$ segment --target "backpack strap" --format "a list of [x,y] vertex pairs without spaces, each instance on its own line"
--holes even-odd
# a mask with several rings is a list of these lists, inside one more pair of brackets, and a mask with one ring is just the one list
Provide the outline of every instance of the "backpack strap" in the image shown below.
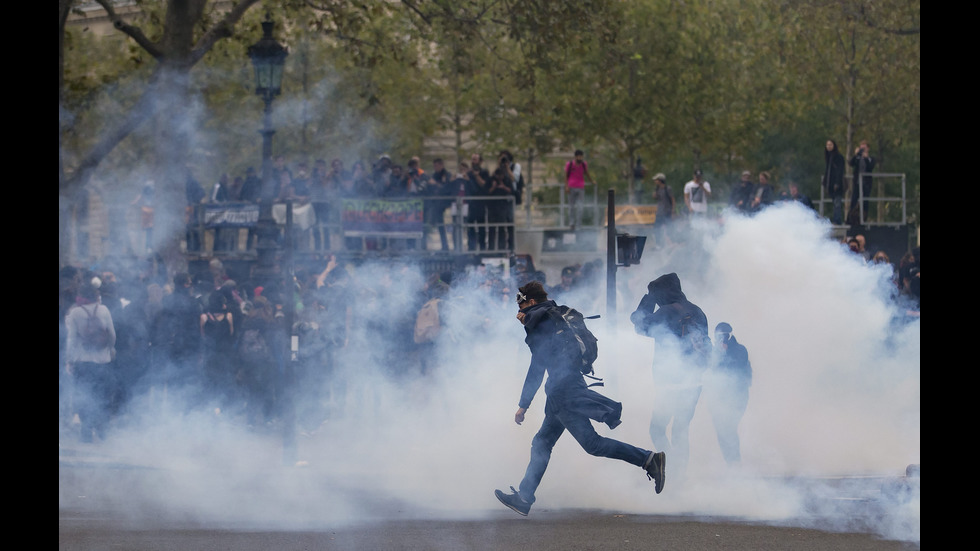
[[100,304],[96,303],[95,302],[93,310],[89,311],[84,308],[84,306],[80,306],[83,310],[84,311],[85,311],[89,318],[94,318],[96,317],[96,313]]

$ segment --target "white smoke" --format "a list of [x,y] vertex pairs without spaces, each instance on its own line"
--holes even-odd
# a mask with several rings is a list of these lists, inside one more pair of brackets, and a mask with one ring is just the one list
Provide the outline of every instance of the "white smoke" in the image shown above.
[[[672,481],[669,455],[665,491],[658,496],[642,470],[622,462],[588,456],[568,434],[560,438],[538,492],[535,509],[603,508],[638,514],[724,515],[774,524],[819,516],[835,528],[834,498],[814,502],[814,482],[830,477],[897,477],[920,458],[919,324],[894,324],[886,271],[865,264],[829,238],[829,226],[792,203],[771,208],[751,218],[730,215],[724,222],[686,225],[687,239],[675,252],[647,251],[641,265],[618,270],[617,316],[588,321],[599,338],[600,356],[595,369],[607,386],[597,390],[624,404],[623,424],[613,431],[597,423],[598,433],[651,450],[648,428],[655,342],[634,332],[629,320],[649,281],[671,270],[679,274],[686,297],[705,311],[711,328],[725,320],[748,350],[754,373],[747,411],[740,425],[742,465],[734,470],[725,465],[706,409],[700,403],[691,426],[690,464],[686,481]],[[164,513],[213,525],[322,529],[375,518],[385,511],[425,511],[428,516],[477,518],[501,513],[492,491],[518,485],[527,465],[531,440],[543,417],[543,384],[520,427],[513,419],[530,356],[516,314],[512,281],[505,295],[469,282],[455,282],[443,310],[448,326],[437,350],[438,368],[424,381],[388,377],[393,361],[412,362],[410,354],[383,354],[393,336],[363,333],[365,316],[383,317],[382,326],[391,328],[397,315],[414,313],[423,276],[411,268],[369,265],[354,271],[356,286],[377,291],[378,303],[354,301],[359,320],[346,367],[351,377],[344,416],[332,416],[315,431],[299,433],[295,459],[284,452],[280,433],[251,430],[208,410],[192,414],[160,408],[159,395],[136,402],[102,446],[105,453],[128,463],[153,468],[142,487],[119,487],[113,498],[137,519]],[[918,496],[912,502],[888,503],[887,522],[873,528],[886,537],[918,541]],[[605,297],[604,280],[585,295]]]

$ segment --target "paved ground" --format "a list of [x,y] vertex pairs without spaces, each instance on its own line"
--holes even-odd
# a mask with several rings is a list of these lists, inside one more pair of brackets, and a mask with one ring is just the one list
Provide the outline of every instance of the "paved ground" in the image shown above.
[[737,523],[720,519],[712,521],[667,517],[615,514],[609,512],[557,511],[540,513],[526,519],[504,511],[497,519],[476,521],[442,521],[438,520],[386,521],[359,527],[325,531],[251,532],[243,530],[209,529],[191,525],[162,527],[126,525],[109,518],[61,509],[59,521],[59,550],[136,549],[150,551],[208,549],[248,551],[283,550],[523,550],[545,551],[649,549],[688,550],[788,550],[813,551],[840,550],[893,551],[919,549],[919,545],[882,540],[872,535]]
[[720,518],[627,514],[611,511],[536,508],[528,518],[501,507],[470,519],[446,520],[444,516],[390,500],[363,503],[371,518],[330,528],[284,530],[256,528],[230,522],[206,521],[192,512],[176,511],[138,500],[125,501],[104,491],[108,486],[140,488],[167,479],[167,473],[105,459],[81,459],[68,450],[59,449],[59,550],[103,550],[107,549],[164,550],[228,549],[237,551],[280,550],[602,550],[645,549],[692,550],[856,550],[883,551],[919,549],[919,544],[885,539],[867,526],[880,512],[873,500],[850,498],[847,480],[825,481],[815,495],[851,504],[850,508],[834,507],[835,515],[849,517],[842,530],[841,518],[829,519],[811,518],[767,524]]

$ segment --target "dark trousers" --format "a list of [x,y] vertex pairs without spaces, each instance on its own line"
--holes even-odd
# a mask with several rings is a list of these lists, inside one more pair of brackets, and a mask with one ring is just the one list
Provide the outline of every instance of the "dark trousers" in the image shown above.
[[[677,471],[684,473],[689,455],[689,426],[693,418],[701,392],[701,386],[679,387],[663,387],[658,385],[655,376],[653,398],[654,408],[649,428],[651,439],[656,449],[666,452],[674,457],[672,463]],[[671,437],[667,438],[667,428],[670,424]]]
[[849,211],[855,211],[861,196],[862,194],[864,199],[862,206],[863,210],[863,216],[868,217],[870,202],[867,200],[872,191],[872,178],[862,178],[860,189],[857,181],[852,182],[852,192]]
[[737,429],[747,407],[749,388],[745,387],[719,388],[705,387],[705,401],[713,422],[723,457],[728,465],[737,465],[740,461],[740,441]]
[[833,208],[831,220],[833,224],[837,225],[841,225],[843,222],[843,195],[834,195],[832,199]]
[[601,436],[597,433],[589,417],[585,414],[575,410],[567,399],[554,399],[549,395],[545,407],[545,418],[539,430],[532,440],[530,461],[523,479],[518,490],[522,498],[532,504],[535,500],[534,495],[548,465],[553,448],[566,429],[587,453],[594,456],[618,459],[634,465],[642,467],[650,451],[616,440]]

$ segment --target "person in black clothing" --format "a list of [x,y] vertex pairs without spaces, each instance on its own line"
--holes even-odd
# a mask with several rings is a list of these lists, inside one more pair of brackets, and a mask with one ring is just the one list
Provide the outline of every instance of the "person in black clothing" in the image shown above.
[[751,172],[746,170],[741,173],[741,180],[732,188],[729,200],[729,205],[734,208],[744,213],[749,213],[751,210],[751,204],[755,194],[755,185],[751,179]]
[[252,426],[261,425],[274,419],[277,394],[277,364],[276,355],[281,350],[276,345],[277,339],[281,341],[284,337],[274,316],[274,306],[263,296],[256,296],[253,301],[241,326],[236,344],[239,361],[237,380],[238,385],[237,389],[245,406],[246,422]]
[[[513,182],[508,178],[504,169],[499,167],[493,173],[487,193],[490,197],[500,198],[499,200],[487,201],[487,212],[488,220],[491,225],[488,232],[488,249],[499,251],[508,250],[508,237],[512,232],[512,226],[499,224],[508,224],[513,221],[513,205],[507,198],[514,196]],[[506,163],[506,157],[501,162]]]
[[165,297],[162,309],[158,315],[161,319],[158,326],[160,333],[153,346],[161,346],[164,354],[166,385],[171,389],[178,389],[197,385],[199,378],[201,341],[200,318],[202,311],[200,302],[194,295],[193,281],[189,273],[184,272],[176,275],[173,280],[174,286],[173,292]]
[[186,212],[187,225],[186,234],[187,251],[199,251],[201,246],[201,234],[198,228],[198,213],[197,206],[208,196],[200,183],[187,168],[185,186]]
[[[509,182],[509,188],[515,201],[501,201],[491,202],[500,212],[507,226],[498,229],[498,235],[505,238],[506,250],[513,251],[515,247],[515,229],[514,225],[515,205],[520,203],[522,199],[524,183],[521,164],[515,162],[512,153],[508,150],[502,150],[498,158],[500,163],[499,167],[504,173],[505,181]],[[506,228],[506,237],[502,233]],[[499,190],[492,194],[500,194]],[[504,249],[504,245],[497,248]]]
[[864,200],[862,205],[863,215],[867,217],[870,202],[866,199],[871,195],[873,178],[869,174],[874,171],[875,159],[870,154],[870,150],[866,140],[862,140],[859,145],[849,163],[852,168],[853,176],[850,205],[848,219],[850,225],[858,225],[860,221],[860,215],[857,211],[859,196],[863,196]]
[[730,323],[722,322],[715,327],[715,342],[710,366],[704,376],[704,399],[714,425],[723,457],[729,466],[737,466],[740,462],[740,445],[737,427],[747,408],[749,391],[752,381],[752,370],[747,349],[735,339]]
[[759,181],[755,188],[754,195],[751,206],[752,212],[757,212],[774,203],[776,198],[773,185],[769,183],[771,176],[767,171],[762,171],[758,177]]
[[657,173],[653,179],[654,187],[653,194],[657,207],[656,213],[653,225],[657,249],[672,244],[670,236],[672,234],[670,226],[675,208],[675,200],[671,192],[670,188],[666,183],[666,176],[662,173]]
[[487,249],[485,224],[487,213],[487,201],[479,199],[487,196],[490,185],[490,172],[481,166],[483,159],[479,153],[474,153],[471,157],[471,165],[467,172],[468,182],[466,188],[468,211],[465,220],[467,226],[467,243],[469,251],[482,250]]
[[[445,211],[453,204],[451,199],[439,198],[441,199],[425,199],[424,204],[424,216],[427,232],[434,226],[437,230],[440,238],[441,250],[448,251],[448,238],[444,221]],[[429,184],[425,189],[425,195],[429,197],[447,197],[456,195],[457,190],[452,187],[453,175],[445,168],[443,159],[439,158],[433,160],[433,172],[430,178]]]
[[844,158],[840,152],[838,146],[834,140],[827,140],[825,147],[825,172],[823,178],[823,184],[826,195],[832,199],[833,207],[833,213],[831,218],[832,224],[839,225],[843,223],[843,198],[845,190],[843,181],[845,169]]
[[553,447],[566,428],[589,455],[618,459],[642,468],[655,483],[655,490],[658,494],[663,490],[665,469],[665,453],[646,450],[617,440],[600,436],[592,425],[592,420],[604,423],[614,430],[621,422],[622,404],[602,395],[588,387],[579,366],[562,354],[562,341],[558,336],[558,328],[549,310],[559,308],[554,300],[550,300],[541,282],[533,281],[519,288],[517,302],[520,309],[516,317],[524,326],[526,334],[525,341],[532,355],[514,419],[519,426],[524,420],[526,412],[546,373],[548,377],[545,386],[546,400],[542,425],[532,440],[530,461],[519,489],[511,488],[511,495],[496,489],[495,496],[505,505],[525,517],[535,501],[535,493],[548,465]]
[[800,192],[798,184],[795,182],[790,182],[788,185],[788,191],[781,192],[780,196],[780,200],[787,201],[797,201],[811,210],[815,210],[811,199],[806,195]]
[[[239,196],[239,201],[250,203],[258,203],[261,195],[262,183],[254,168],[250,166],[246,171],[246,175]],[[252,250],[257,238],[256,226],[252,225],[248,229],[247,241],[246,246],[247,250]]]
[[203,388],[205,400],[216,400],[224,408],[229,404],[235,387],[235,371],[237,363],[235,355],[235,317],[229,309],[226,295],[220,291],[215,291],[209,294],[206,311],[200,315],[200,326],[202,341],[203,363]]
[[[689,455],[688,431],[701,391],[701,377],[708,365],[711,347],[707,318],[701,308],[689,301],[682,291],[680,280],[676,273],[668,273],[648,283],[648,291],[630,317],[636,333],[656,339],[656,360],[653,366],[654,388],[652,398],[654,406],[649,429],[651,438],[656,448],[674,452],[674,465],[683,476]],[[671,438],[667,437],[667,426],[671,424]]]

